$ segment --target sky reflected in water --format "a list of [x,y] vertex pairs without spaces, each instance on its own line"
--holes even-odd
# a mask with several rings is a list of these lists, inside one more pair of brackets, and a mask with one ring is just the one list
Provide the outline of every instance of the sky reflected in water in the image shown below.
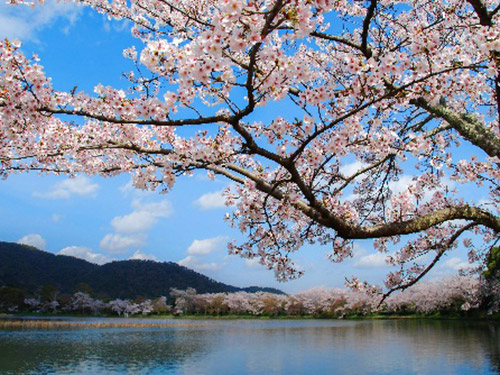
[[175,320],[179,328],[129,328],[58,330],[22,330],[0,331],[0,374],[232,374],[354,374],[358,375],[399,374],[434,374],[438,375],[469,374],[500,374],[500,324],[483,322],[399,320],[373,320],[351,321],[316,320]]

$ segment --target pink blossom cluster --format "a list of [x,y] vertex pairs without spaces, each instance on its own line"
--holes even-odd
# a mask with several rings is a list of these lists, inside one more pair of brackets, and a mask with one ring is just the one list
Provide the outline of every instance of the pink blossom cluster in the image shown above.
[[[49,301],[42,302],[39,297],[33,298],[26,298],[23,303],[29,311],[54,312],[75,312],[83,314],[99,314],[107,312],[121,316],[138,315],[149,315],[155,313],[164,313],[168,311],[166,296],[160,297],[153,300],[148,299],[144,299],[140,301],[136,301],[117,299],[105,302],[97,298],[93,298],[88,294],[84,292],[77,292],[72,295],[70,300],[65,303],[60,302],[57,298]],[[17,310],[22,312],[22,307],[18,305]]]
[[[215,293],[198,294],[194,288],[183,290],[172,288],[169,302],[165,296],[154,299],[144,299],[135,301],[119,299],[104,302],[83,292],[76,292],[66,304],[56,298],[42,303],[39,298],[25,298],[24,305],[29,311],[74,312],[85,314],[111,313],[123,316],[160,314],[171,313],[175,315],[191,314],[210,315],[299,316],[333,317],[338,318],[356,315],[365,315],[373,313],[402,314],[432,314],[439,313],[464,314],[475,312],[494,314],[500,312],[499,285],[498,278],[487,281],[470,276],[456,276],[447,278],[417,283],[405,290],[396,292],[384,299],[379,290],[363,289],[315,288],[294,294],[277,294],[266,292],[251,293],[247,292]],[[11,311],[23,311],[23,306],[16,306]]]
[[[477,278],[469,276],[456,276],[439,280],[418,283],[404,291],[395,293],[382,301],[382,295],[349,289],[341,289],[315,288],[292,295],[282,295],[264,292],[251,293],[243,292],[203,294],[197,294],[195,290],[191,288],[186,290],[173,290],[171,295],[175,298],[174,313],[179,314],[199,314],[222,315],[226,314],[269,315],[273,316],[284,315],[341,317],[374,313],[409,314],[458,313],[484,308],[485,284],[480,282]],[[489,313],[499,312],[497,299],[497,305],[488,307]],[[496,291],[489,290],[490,295]]]

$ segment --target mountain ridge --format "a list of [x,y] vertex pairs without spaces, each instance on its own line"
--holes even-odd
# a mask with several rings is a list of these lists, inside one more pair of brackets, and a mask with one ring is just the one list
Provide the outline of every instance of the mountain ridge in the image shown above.
[[199,293],[210,293],[246,291],[250,292],[263,291],[279,294],[284,294],[280,290],[273,288],[257,287],[253,286],[242,288],[219,282],[207,276],[173,262],[159,262],[148,260],[130,260],[114,261],[100,265],[78,258],[66,255],[55,254],[38,249],[32,246],[0,241],[0,285],[19,288],[29,294],[36,295],[44,285],[52,285],[61,293],[71,294],[77,291],[77,287],[83,284],[89,286],[93,293],[103,298],[135,298],[140,297],[153,298],[163,295],[168,296],[171,288],[181,289],[194,288]]

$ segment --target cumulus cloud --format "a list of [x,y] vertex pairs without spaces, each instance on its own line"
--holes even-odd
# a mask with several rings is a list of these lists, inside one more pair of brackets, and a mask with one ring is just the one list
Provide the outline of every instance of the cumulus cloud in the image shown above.
[[42,250],[45,250],[46,245],[46,241],[38,234],[28,234],[17,241],[18,244],[22,244],[32,246]]
[[127,252],[130,248],[143,246],[145,243],[145,236],[141,234],[137,235],[130,235],[132,236],[117,234],[107,234],[100,242],[100,247],[113,253],[118,254]]
[[0,39],[4,38],[13,39],[17,38],[23,41],[38,41],[37,35],[40,30],[55,24],[66,29],[76,21],[81,11],[81,7],[71,3],[60,3],[50,0],[43,5],[38,5],[33,8],[29,6],[19,5],[15,6],[9,5],[4,2],[0,4]]
[[111,224],[115,232],[106,235],[100,242],[100,247],[114,253],[124,253],[131,249],[143,246],[146,242],[147,232],[153,228],[160,218],[165,218],[171,215],[173,211],[170,202],[166,200],[155,202],[145,203],[140,199],[134,199],[131,204],[133,211],[129,214],[122,216],[117,216],[112,219]]
[[63,249],[57,254],[71,256],[78,258],[97,264],[102,264],[110,262],[114,260],[114,259],[102,254],[92,252],[90,248],[84,247],[74,246],[70,246]]
[[139,200],[133,200],[132,205],[134,211],[128,215],[113,217],[111,224],[117,233],[136,233],[148,231],[156,224],[159,218],[164,218],[170,216],[172,212],[171,204],[166,200],[150,203],[143,203]]
[[380,253],[375,253],[373,254],[372,254],[361,256],[354,266],[360,268],[377,268],[386,267],[390,266],[386,263],[385,258],[386,260],[386,254]]
[[[206,258],[211,254],[224,247],[225,240],[226,242],[228,237],[221,236],[210,238],[200,240],[194,240],[188,248],[186,257],[178,262],[178,264],[201,272],[204,271],[213,271],[222,269],[227,263],[225,258],[219,259],[221,258],[220,254],[214,256],[221,261],[207,261]],[[213,258],[213,255],[209,256]]]
[[227,239],[225,238],[227,237],[219,236],[217,237],[200,240],[195,239],[187,249],[187,253],[193,255],[206,255],[211,253],[219,249],[223,246],[223,242]]
[[453,257],[443,262],[443,267],[447,268],[454,271],[457,271],[469,269],[473,267],[473,265],[466,261],[464,261],[458,257]]
[[356,160],[354,162],[342,165],[339,170],[341,174],[347,177],[352,175],[364,167],[366,167],[366,164]]
[[69,198],[74,195],[81,196],[92,196],[96,193],[99,188],[98,184],[94,183],[87,177],[81,175],[74,178],[70,178],[54,185],[51,191],[45,193],[35,192],[33,196],[46,199],[65,199]]
[[203,195],[194,202],[194,204],[204,210],[222,208],[226,207],[225,203],[225,199],[222,195],[223,190],[209,193]]
[[138,250],[128,259],[133,260],[151,260],[155,261],[158,259],[153,255],[144,253]]
[[397,181],[392,181],[389,183],[389,187],[392,191],[395,194],[399,194],[407,190],[408,186],[416,184],[413,180],[413,176],[409,175],[401,175]]
[[256,257],[257,258],[247,259],[245,261],[246,266],[250,267],[251,268],[263,268],[263,266],[260,262],[260,258]]
[[192,255],[188,255],[187,257],[177,262],[180,265],[194,270],[201,271],[208,271],[206,270],[212,271],[222,269],[225,265],[225,263],[211,262],[204,262],[197,257]]

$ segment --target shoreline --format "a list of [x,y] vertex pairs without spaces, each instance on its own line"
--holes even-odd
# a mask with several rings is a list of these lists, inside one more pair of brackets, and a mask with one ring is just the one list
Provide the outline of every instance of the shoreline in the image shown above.
[[[121,316],[50,314],[0,314],[0,330],[28,330],[33,329],[48,330],[71,329],[133,328],[184,328],[196,326],[192,323],[186,324],[179,321],[184,320],[190,320],[194,322],[204,320],[211,320],[215,321],[228,320],[301,320],[307,321],[314,320],[338,320],[351,321],[374,320],[453,321],[460,322],[495,323],[500,324],[500,319],[499,315],[487,316],[463,316],[439,314],[422,315],[418,314],[398,315],[372,314],[363,316],[327,317],[309,315],[305,316],[263,316],[241,315],[190,315],[176,316],[172,315],[136,316],[125,317]],[[164,320],[172,322],[140,322],[140,320]],[[78,319],[95,319],[104,321],[82,321]],[[106,323],[106,319],[113,320]]]

